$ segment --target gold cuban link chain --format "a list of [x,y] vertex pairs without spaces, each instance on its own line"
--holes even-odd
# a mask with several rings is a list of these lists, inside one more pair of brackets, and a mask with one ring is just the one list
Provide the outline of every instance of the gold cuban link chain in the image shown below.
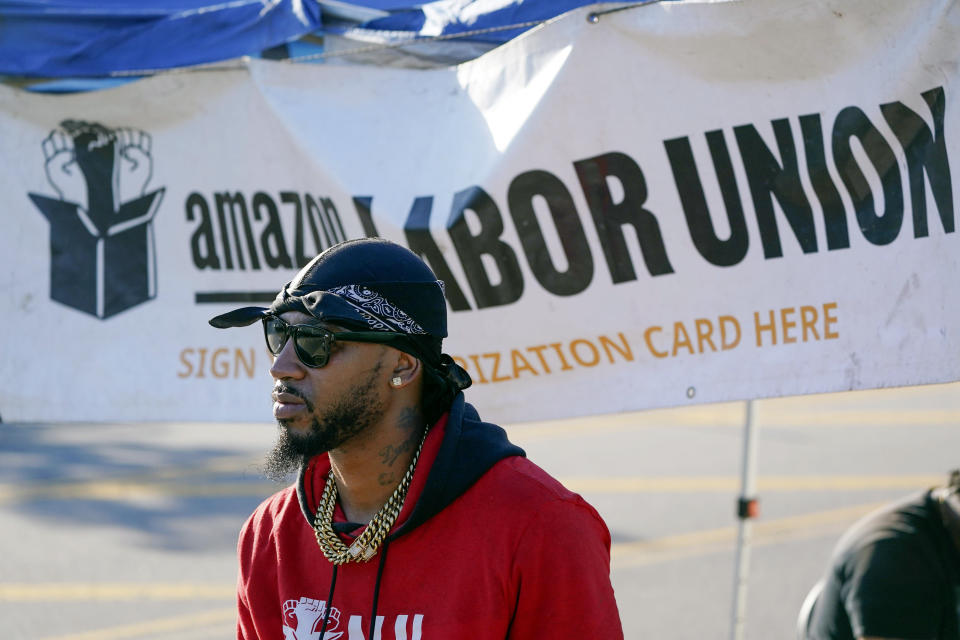
[[332,468],[328,474],[327,480],[316,512],[314,530],[318,544],[327,559],[336,566],[351,562],[366,562],[374,557],[398,517],[401,510],[429,429],[429,425],[424,431],[421,441],[405,474],[397,487],[386,502],[370,521],[364,531],[348,547],[333,529],[333,517],[337,500],[338,492]]

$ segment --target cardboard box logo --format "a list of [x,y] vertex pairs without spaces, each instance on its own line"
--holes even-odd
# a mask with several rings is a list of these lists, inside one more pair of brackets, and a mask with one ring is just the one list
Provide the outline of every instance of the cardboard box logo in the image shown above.
[[156,297],[157,285],[156,256],[153,221],[165,189],[160,188],[148,193],[146,189],[152,175],[151,138],[146,132],[127,128],[111,129],[92,122],[65,120],[42,143],[48,181],[58,198],[29,193],[30,198],[50,223],[51,276],[50,295],[52,299],[80,311],[105,319]]

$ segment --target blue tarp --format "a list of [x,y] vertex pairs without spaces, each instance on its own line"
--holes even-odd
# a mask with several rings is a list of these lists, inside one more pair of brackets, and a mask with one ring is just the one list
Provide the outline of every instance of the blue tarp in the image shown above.
[[[230,0],[216,4],[208,0],[0,0],[0,75],[54,78],[100,77],[215,62],[247,55],[254,56],[312,34],[316,35],[367,32],[373,41],[387,41],[392,37],[428,36],[458,34],[544,20],[590,2],[579,0],[443,0],[415,4],[407,0],[361,0],[357,2],[324,2],[320,0]],[[526,30],[530,26],[470,35],[475,41],[499,44]]]
[[46,1],[0,0],[0,74],[51,77],[108,75],[112,73],[178,67],[229,59],[272,47],[320,28],[320,9],[316,2],[295,0],[266,1],[244,0],[214,4],[207,0],[50,0]]
[[[517,24],[544,21],[578,7],[594,3],[598,0],[515,0],[511,2],[497,1],[443,0],[404,10],[393,10],[389,16],[369,21],[362,26],[367,29],[386,31],[409,31],[433,35],[445,35],[497,28]],[[503,43],[531,27],[527,26],[521,28],[473,35],[472,39],[488,42]],[[381,8],[398,3],[388,0],[370,0],[356,4]]]

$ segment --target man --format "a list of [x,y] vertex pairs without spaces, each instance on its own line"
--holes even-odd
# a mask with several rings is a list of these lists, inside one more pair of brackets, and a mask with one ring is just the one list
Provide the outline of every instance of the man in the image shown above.
[[239,539],[238,638],[246,640],[390,640],[617,639],[623,636],[609,576],[609,532],[594,509],[527,459],[498,426],[482,422],[461,391],[470,385],[469,375],[440,350],[446,334],[446,305],[440,281],[413,252],[383,239],[361,239],[335,245],[312,260],[282,290],[269,308],[247,307],[213,318],[210,324],[223,328],[262,322],[272,361],[274,413],[281,434],[266,466],[275,477],[297,469],[297,483],[263,502],[244,526]]
[[911,496],[866,517],[851,528],[839,541],[821,592],[814,604],[806,636],[812,640],[870,640],[891,639],[914,640],[959,640],[960,598],[960,471],[954,471],[947,486],[934,489]]

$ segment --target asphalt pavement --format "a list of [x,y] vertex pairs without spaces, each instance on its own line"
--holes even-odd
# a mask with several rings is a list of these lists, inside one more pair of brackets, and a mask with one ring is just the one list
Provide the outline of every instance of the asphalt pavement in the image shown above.
[[[16,640],[195,640],[234,637],[235,536],[246,517],[262,499],[280,487],[259,475],[259,459],[274,441],[274,426],[264,424],[0,424],[0,638]],[[507,425],[510,436],[538,463],[598,507],[613,536],[612,575],[627,639],[730,639],[737,520],[734,515],[743,451],[744,402],[543,423]],[[960,467],[960,384],[757,401],[759,518],[754,522],[746,603],[746,637],[752,640],[791,639],[800,602],[823,570],[838,536],[855,520],[885,502],[941,482],[951,468]]]

